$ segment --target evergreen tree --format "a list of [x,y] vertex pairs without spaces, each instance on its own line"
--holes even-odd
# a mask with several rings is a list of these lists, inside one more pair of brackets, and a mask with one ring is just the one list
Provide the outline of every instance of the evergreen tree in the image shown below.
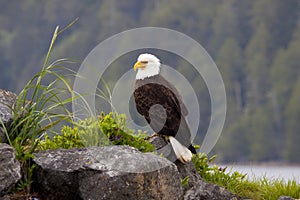
[[225,83],[226,91],[228,102],[228,110],[233,112],[227,117],[236,116],[241,114],[244,106],[245,98],[245,67],[244,67],[242,51],[239,46],[237,42],[234,38],[228,38],[220,49],[217,55],[217,65],[221,72],[223,79]]
[[253,107],[262,106],[266,101],[266,95],[270,89],[269,76],[269,71],[270,65],[269,67],[270,62],[268,58],[269,54],[268,50],[271,42],[269,38],[270,34],[266,27],[264,23],[260,23],[254,34],[251,39],[246,49],[247,84],[248,90],[248,107],[251,111]]
[[299,144],[300,138],[300,125],[299,121],[300,117],[300,109],[299,105],[300,99],[300,78],[298,78],[298,80],[295,85],[291,97],[289,101],[285,112],[286,120],[286,135],[285,146],[282,150],[286,159],[287,160],[291,162],[300,162],[300,148]]

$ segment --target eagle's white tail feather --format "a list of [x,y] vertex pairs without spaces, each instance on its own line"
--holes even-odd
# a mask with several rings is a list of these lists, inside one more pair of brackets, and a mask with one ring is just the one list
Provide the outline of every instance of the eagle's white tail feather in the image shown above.
[[184,163],[187,162],[191,161],[192,157],[192,153],[191,152],[188,148],[184,146],[178,141],[173,137],[169,137],[170,142],[173,149],[177,157],[180,161]]

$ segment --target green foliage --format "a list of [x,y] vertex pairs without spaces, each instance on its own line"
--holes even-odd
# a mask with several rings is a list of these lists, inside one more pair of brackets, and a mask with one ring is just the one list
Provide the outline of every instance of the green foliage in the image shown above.
[[62,127],[61,133],[56,135],[51,138],[48,134],[45,134],[44,139],[40,141],[38,145],[38,149],[43,150],[61,148],[67,149],[74,148],[78,148],[92,146],[100,146],[109,145],[109,141],[104,135],[100,133],[99,124],[97,120],[91,119],[84,119],[86,120],[81,120],[76,123],[74,121],[74,128],[66,125]]
[[220,168],[215,165],[211,165],[212,161],[217,157],[215,156],[208,158],[205,154],[201,153],[197,153],[199,154],[193,156],[192,160],[199,175],[207,181],[218,185],[224,187],[230,191],[241,196],[246,196],[242,193],[245,191],[252,190],[251,185],[250,183],[248,186],[249,181],[248,183],[246,179],[245,180],[246,174],[242,174],[236,171],[232,173],[231,174],[226,171],[228,167],[222,168]]
[[[30,163],[31,162],[24,162],[22,168],[25,169],[24,174],[22,174],[23,178],[19,181],[16,187],[16,190],[21,191],[25,191],[29,192],[30,187],[33,182],[32,178],[34,167],[35,169],[35,165]],[[25,163],[26,167],[24,167],[24,165]]]
[[247,176],[237,172],[231,173],[233,174],[226,173],[226,168],[221,169],[216,166],[217,165],[210,166],[210,164],[215,158],[215,156],[208,158],[205,154],[201,153],[197,153],[199,154],[194,155],[192,159],[192,161],[194,164],[196,169],[200,176],[209,182],[211,182],[227,188],[230,187],[234,187],[238,185],[245,177],[245,176]]
[[100,128],[101,132],[107,136],[112,143],[112,144],[117,145],[128,145],[134,147],[143,152],[151,152],[155,150],[154,146],[149,142],[145,140],[146,134],[139,131],[137,134],[134,134],[134,130],[127,128],[126,122],[126,118],[125,114],[109,113],[108,115],[104,115],[103,113],[99,116],[99,120]]
[[64,126],[61,131],[61,134],[55,135],[52,140],[47,134],[43,137],[45,138],[39,142],[38,147],[39,150],[55,149],[60,148],[68,149],[72,148],[77,147],[77,148],[84,147],[84,145],[82,141],[78,132],[78,128],[76,127],[72,128],[68,126]]
[[186,186],[189,182],[190,177],[188,176],[186,177],[182,179],[181,178],[181,183],[182,187]]
[[215,156],[208,158],[204,153],[199,153],[193,156],[192,160],[199,175],[207,181],[218,185],[224,187],[230,191],[242,197],[246,197],[252,199],[258,200],[262,200],[266,199],[275,200],[284,195],[286,196],[290,196],[294,198],[300,198],[300,185],[298,185],[296,181],[289,180],[287,183],[283,180],[268,180],[264,177],[258,180],[251,181],[246,178],[246,174],[242,174],[236,171],[232,171],[228,172],[227,167],[223,168],[220,168],[215,165],[212,165],[212,162],[215,158]]
[[134,147],[143,152],[153,152],[155,149],[153,145],[144,138],[147,136],[145,133],[138,132],[137,134],[134,134],[135,131],[127,127],[125,114],[110,113],[106,115],[103,112],[98,118],[98,121],[93,119],[87,119],[77,122],[73,128],[69,126],[64,126],[61,135],[55,135],[51,140],[47,134],[44,140],[40,141],[39,145],[39,149],[44,150],[48,149],[61,148],[68,148],[94,146],[119,145],[128,145]]
[[296,181],[291,181],[290,179],[287,183],[283,180],[267,180],[266,178],[262,178],[262,179],[258,181],[259,186],[261,194],[261,199],[277,199],[281,196],[290,196],[294,198],[299,199],[300,197],[300,188],[299,183],[298,185]]

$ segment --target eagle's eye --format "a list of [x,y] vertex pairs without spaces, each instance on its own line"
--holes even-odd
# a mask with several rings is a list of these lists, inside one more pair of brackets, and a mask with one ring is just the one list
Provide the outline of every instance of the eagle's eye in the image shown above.
[[146,64],[149,62],[147,61],[141,61],[141,63]]

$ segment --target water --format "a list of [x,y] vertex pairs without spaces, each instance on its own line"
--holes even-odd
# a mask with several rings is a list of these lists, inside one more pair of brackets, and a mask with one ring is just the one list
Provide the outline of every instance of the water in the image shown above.
[[266,177],[268,180],[275,179],[282,179],[286,181],[290,180],[294,180],[298,182],[300,185],[300,166],[280,166],[270,165],[272,166],[264,165],[220,165],[220,167],[223,167],[228,166],[227,170],[237,171],[247,175],[247,177],[251,180],[258,179],[262,177]]

